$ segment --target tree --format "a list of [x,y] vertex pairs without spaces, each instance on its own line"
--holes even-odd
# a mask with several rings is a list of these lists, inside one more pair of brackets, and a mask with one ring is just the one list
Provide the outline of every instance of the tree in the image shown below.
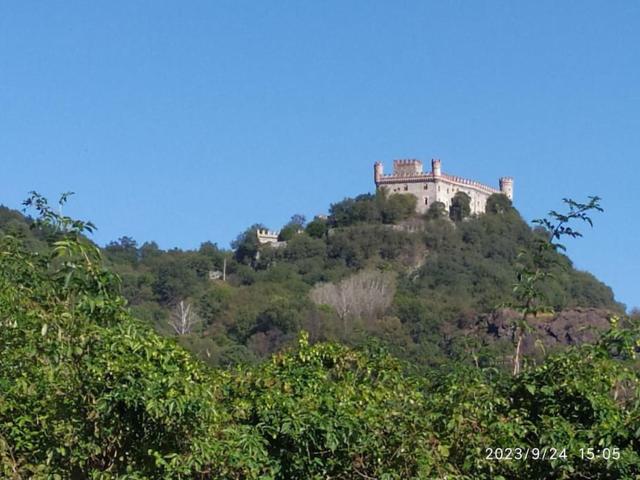
[[291,218],[289,222],[281,229],[278,240],[283,241],[287,241],[294,237],[298,232],[304,230],[304,226],[306,222],[304,215],[298,214],[294,214]]
[[415,213],[416,205],[416,196],[409,194],[392,194],[388,196],[381,194],[380,193],[377,198],[383,223],[392,224],[397,223],[408,218]]
[[267,228],[261,224],[254,224],[242,233],[232,242],[231,246],[234,250],[234,255],[237,261],[246,265],[252,264],[256,257],[256,255],[259,249],[259,244],[256,231]]
[[169,324],[177,335],[185,335],[191,333],[193,328],[193,327],[200,321],[192,310],[192,304],[181,300],[174,308],[174,309],[169,320]]
[[210,241],[205,242],[201,243],[198,252],[200,254],[217,262],[224,256],[224,252],[219,248],[217,244]]
[[306,226],[306,233],[310,236],[318,239],[323,238],[326,234],[328,230],[327,221],[324,219],[316,217]]
[[124,236],[119,238],[117,242],[111,242],[105,247],[105,251],[110,259],[114,261],[127,263],[130,265],[136,265],[140,256],[138,249],[137,243],[132,237]]
[[380,211],[376,195],[368,194],[363,194],[353,198],[348,198],[340,202],[331,205],[329,212],[329,224],[334,227],[342,227],[354,225],[360,223],[381,223],[381,218]]
[[[103,267],[100,250],[85,237],[93,228],[90,222],[71,219],[53,210],[42,196],[34,194],[26,203],[38,211],[37,224],[53,233],[47,249],[36,253],[25,248],[20,240],[0,235],[0,476],[9,479],[36,478],[68,479],[101,478],[246,478],[273,477],[274,472],[258,437],[250,431],[234,428],[212,393],[210,372],[173,341],[162,338],[141,322],[131,317],[119,292],[119,278]],[[253,446],[236,458],[226,457],[226,453],[245,442]]]
[[343,321],[349,316],[371,319],[384,313],[390,306],[395,293],[395,283],[392,274],[373,271],[364,271],[347,278],[335,284],[327,283],[316,285],[309,295],[316,304],[321,305],[325,304],[333,307]]
[[[595,344],[572,347],[515,376],[451,362],[420,377],[372,338],[360,349],[323,341],[312,345],[304,332],[295,344],[266,361],[223,370],[207,368],[171,339],[163,338],[132,316],[119,292],[118,278],[103,267],[100,250],[85,237],[88,223],[65,218],[41,202],[42,218],[53,232],[48,249],[33,253],[20,238],[0,235],[0,477],[14,480],[30,478],[73,479],[293,479],[508,478],[571,478],[634,479],[640,475],[640,457],[637,444],[640,413],[639,374],[637,360],[640,331],[638,319],[611,317],[611,329]],[[305,289],[290,291],[290,276],[283,282],[236,288],[244,308],[253,310],[252,343],[267,352],[273,339],[262,330],[295,329]],[[545,269],[560,257],[555,251],[563,235],[580,236],[568,223],[575,218],[588,221],[588,211],[599,208],[596,201],[583,204],[571,202],[569,214],[552,214],[544,237],[549,254],[540,265]],[[372,299],[392,297],[393,274],[373,270],[344,279],[344,289],[362,293],[363,304],[353,307],[366,313]],[[245,347],[230,344],[226,338],[184,336],[179,343],[198,342],[205,353],[223,357],[222,363],[251,359]],[[408,317],[423,318],[429,311],[427,295],[396,305],[403,320],[384,318],[379,324],[388,332],[400,331]],[[542,445],[557,448],[557,460],[543,461]],[[511,452],[518,461],[500,461],[512,445],[523,450]],[[495,239],[514,229],[514,223],[506,223]],[[492,229],[505,219],[493,217],[487,224]]]
[[210,282],[205,291],[200,296],[197,301],[197,306],[198,316],[202,318],[206,325],[210,325],[214,323],[229,306],[232,295],[232,289],[226,284]]
[[303,229],[306,223],[306,219],[305,215],[301,214],[294,214],[288,223],[289,225],[293,225],[299,227],[297,228]]
[[491,214],[502,214],[507,212],[513,209],[511,200],[507,196],[503,194],[492,194],[487,200],[485,212]]
[[152,285],[153,290],[158,302],[166,306],[170,306],[176,304],[182,299],[188,297],[197,287],[199,280],[197,269],[185,262],[182,253],[175,251],[157,258],[150,266],[155,278]]
[[425,214],[425,220],[433,220],[443,218],[445,218],[447,215],[446,205],[441,202],[438,201],[431,203]]
[[567,249],[558,241],[566,236],[571,238],[582,237],[581,233],[569,225],[573,220],[580,220],[593,226],[592,220],[589,215],[593,211],[603,212],[599,197],[591,196],[586,203],[579,203],[571,199],[562,199],[569,208],[567,213],[559,213],[554,210],[550,211],[547,218],[537,219],[532,222],[544,228],[545,234],[537,236],[534,241],[534,246],[531,253],[523,251],[519,254],[520,264],[514,292],[516,302],[513,306],[520,312],[521,316],[518,321],[514,324],[515,350],[513,361],[513,375],[519,375],[521,368],[521,348],[524,337],[530,328],[528,322],[529,318],[553,310],[546,302],[541,283],[552,275],[549,268],[551,264],[557,262],[556,257],[550,254]]
[[454,221],[458,222],[462,220],[470,215],[471,211],[470,205],[471,199],[466,193],[462,192],[457,192],[453,197],[449,213],[450,218]]
[[157,243],[152,241],[153,242],[146,242],[140,247],[139,252],[140,257],[141,261],[146,262],[152,259],[156,258],[162,254],[162,252],[159,247]]

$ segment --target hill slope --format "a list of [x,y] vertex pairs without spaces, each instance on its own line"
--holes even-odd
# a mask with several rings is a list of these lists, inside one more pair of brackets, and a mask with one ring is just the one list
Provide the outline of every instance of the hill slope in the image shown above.
[[[307,334],[301,334],[296,345],[256,365],[227,369],[207,368],[168,338],[162,338],[144,323],[132,317],[120,292],[120,278],[104,268],[101,252],[82,235],[91,225],[63,217],[44,206],[40,210],[45,243],[36,242],[42,250],[33,252],[31,231],[19,229],[28,238],[0,235],[0,474],[4,478],[232,479],[345,478],[506,478],[637,478],[639,461],[638,318],[610,322],[613,327],[595,344],[568,348],[537,366],[526,364],[517,376],[492,368],[478,368],[450,360],[444,368],[416,372],[377,345],[354,349],[335,343],[309,343]],[[255,339],[255,325],[295,328],[287,322],[313,314],[309,324],[324,332],[334,317],[337,335],[388,335],[390,346],[406,324],[396,316],[399,291],[412,300],[403,284],[420,286],[420,270],[438,250],[428,251],[423,266],[405,267],[402,255],[372,255],[360,271],[332,263],[332,274],[342,273],[342,280],[311,286],[285,252],[296,243],[293,237],[287,248],[261,254],[261,267],[248,276],[237,262],[228,283],[213,286],[228,288],[225,314],[260,307],[260,291],[270,306],[260,312],[258,325],[250,315],[228,325],[227,336],[244,333]],[[187,273],[207,266],[202,252],[170,252],[172,261],[179,263],[184,254],[192,264]],[[407,234],[405,226],[360,226],[383,237],[389,232]],[[488,316],[497,336],[510,319],[502,310]],[[470,344],[475,363],[493,358]],[[419,230],[415,241],[401,244],[400,252],[413,245],[423,252]],[[333,236],[358,231],[348,226],[325,237],[327,248]],[[444,323],[437,327],[443,335],[449,327],[464,332],[462,324]],[[301,311],[296,313],[289,302],[298,288]],[[556,336],[571,317],[552,324]],[[183,317],[188,319],[191,303],[181,301]],[[157,262],[170,254],[156,252]],[[199,333],[179,337],[199,339]]]
[[[224,250],[207,241],[197,251],[161,250],[153,242],[139,245],[127,236],[106,246],[104,250],[108,265],[122,277],[123,292],[134,314],[168,336],[180,329],[180,341],[204,360],[214,365],[250,361],[262,358],[290,342],[302,328],[310,332],[313,340],[337,340],[358,345],[377,338],[397,353],[419,365],[438,364],[450,358],[478,358],[474,352],[482,351],[487,362],[505,363],[506,345],[511,343],[509,322],[503,320],[500,328],[492,329],[491,314],[510,301],[517,272],[518,254],[531,251],[536,234],[504,198],[493,198],[486,215],[453,221],[434,207],[424,218],[413,215],[412,199],[402,195],[382,196],[365,195],[333,204],[328,219],[315,219],[307,224],[298,215],[280,232],[287,245],[280,248],[258,245],[254,225],[237,238],[234,251]],[[615,302],[611,289],[586,272],[575,270],[566,256],[556,254],[543,288],[548,305],[572,320],[567,327],[569,333],[553,343],[548,337],[543,343],[554,346],[590,338],[577,333],[589,325],[601,328],[608,311],[620,312],[622,307]],[[0,209],[0,231],[25,237],[33,248],[43,248],[44,233],[28,229],[30,221],[15,211]],[[211,279],[211,273],[222,271],[226,262],[226,281]],[[598,313],[580,314],[577,307],[597,309]],[[540,328],[540,337],[550,336],[553,329]],[[474,346],[468,341],[473,332]]]

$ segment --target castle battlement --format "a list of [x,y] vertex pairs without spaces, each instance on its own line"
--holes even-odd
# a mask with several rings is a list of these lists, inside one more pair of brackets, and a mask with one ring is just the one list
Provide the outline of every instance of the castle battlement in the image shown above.
[[455,183],[480,189],[485,191],[491,194],[496,193],[501,193],[501,191],[476,181],[467,179],[462,177],[451,175],[443,174],[442,178],[448,181]]
[[394,172],[393,175],[398,176],[407,176],[416,175],[422,174],[423,166],[422,162],[418,160],[414,159],[401,159],[399,160],[394,160],[393,163]]
[[272,231],[264,229],[258,229],[256,232],[257,238],[259,243],[262,244],[274,243],[278,242],[279,232],[277,231]]
[[440,159],[433,159],[431,172],[424,172],[422,161],[414,159],[393,160],[393,173],[384,175],[384,168],[381,162],[375,162],[374,167],[374,181],[377,189],[385,188],[389,193],[399,193],[412,194],[417,197],[417,212],[425,212],[432,203],[440,202],[449,207],[454,196],[459,192],[467,194],[471,200],[470,205],[472,213],[484,213],[488,197],[493,194],[504,193],[509,199],[513,199],[513,177],[503,177],[499,179],[499,188],[497,189],[477,181],[457,176],[442,173]]

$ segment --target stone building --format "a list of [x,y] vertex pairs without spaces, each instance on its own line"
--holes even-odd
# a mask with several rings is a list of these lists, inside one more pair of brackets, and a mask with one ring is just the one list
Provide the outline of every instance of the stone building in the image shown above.
[[433,202],[442,202],[448,210],[456,193],[463,192],[470,197],[471,214],[485,213],[486,202],[490,195],[497,193],[505,194],[509,199],[513,200],[513,177],[503,177],[499,179],[499,190],[475,181],[452,175],[442,173],[440,160],[433,158],[431,172],[423,172],[423,165],[420,160],[393,160],[393,174],[383,174],[383,164],[377,161],[374,165],[374,180],[377,189],[384,189],[390,194],[397,193],[414,195],[417,200],[417,211],[424,214]]
[[256,232],[257,238],[259,245],[269,245],[275,248],[286,246],[286,242],[278,240],[280,231],[272,231],[264,229],[258,229]]

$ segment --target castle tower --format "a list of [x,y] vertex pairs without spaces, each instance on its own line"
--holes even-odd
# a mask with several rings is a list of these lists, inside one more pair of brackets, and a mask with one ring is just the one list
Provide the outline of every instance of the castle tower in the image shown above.
[[432,159],[432,174],[435,176],[441,176],[441,161],[438,159]]
[[393,174],[399,176],[406,176],[421,175],[423,172],[423,165],[421,161],[413,159],[403,159],[401,160],[394,160],[393,165]]
[[381,162],[377,161],[374,165],[374,182],[377,184],[382,176],[383,174],[383,166]]
[[510,200],[513,200],[513,178],[511,177],[501,177],[499,180],[500,192],[507,196]]

